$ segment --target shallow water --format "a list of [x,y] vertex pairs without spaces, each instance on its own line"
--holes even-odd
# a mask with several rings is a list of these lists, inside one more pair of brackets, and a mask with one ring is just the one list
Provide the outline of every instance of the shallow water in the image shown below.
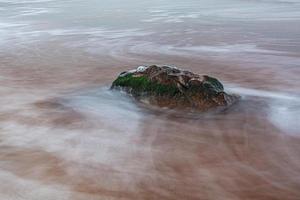
[[[170,1],[70,0],[66,1],[50,0],[0,0],[0,95],[0,199],[76,199],[207,199],[236,200],[259,199],[298,200],[300,196],[300,130],[300,82],[299,78],[300,70],[300,2],[296,0],[206,0]],[[165,109],[149,108],[135,102],[128,96],[108,89],[111,82],[120,72],[133,67],[147,64],[165,64],[179,66],[201,74],[208,74],[219,78],[224,83],[226,90],[243,96],[239,102],[228,109],[211,113],[180,113]]]

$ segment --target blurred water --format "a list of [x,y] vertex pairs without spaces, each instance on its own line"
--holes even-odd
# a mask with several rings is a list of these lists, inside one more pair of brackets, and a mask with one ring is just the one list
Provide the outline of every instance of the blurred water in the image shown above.
[[[156,0],[151,1],[125,0],[0,0],[0,129],[0,199],[187,199],[273,199],[297,200],[300,196],[299,122],[300,118],[300,64],[300,2],[296,0],[191,0],[184,1]],[[192,114],[146,107],[133,101],[129,96],[108,90],[111,81],[121,72],[136,66],[148,64],[166,64],[179,66],[203,74],[207,74],[217,77],[224,83],[227,91],[242,95],[241,101],[228,109],[219,112]]]

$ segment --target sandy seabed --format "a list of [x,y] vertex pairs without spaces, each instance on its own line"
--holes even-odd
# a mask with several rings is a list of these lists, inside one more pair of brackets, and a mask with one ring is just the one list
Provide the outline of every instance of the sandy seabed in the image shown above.
[[[299,6],[298,2],[286,1],[273,3],[269,1],[250,3],[230,1],[231,10],[223,3],[217,9],[209,4],[202,6],[191,0],[190,8],[196,3],[196,10],[192,11],[178,3],[178,7],[168,7],[168,2],[150,7],[141,14],[139,23],[129,18],[125,28],[110,28],[94,23],[103,20],[111,19],[110,26],[121,19],[113,14],[118,10],[121,16],[131,16],[123,13],[127,5],[101,8],[101,14],[91,6],[81,1],[71,1],[67,3],[58,3],[54,0],[42,1],[4,1],[0,3],[6,11],[1,13],[0,51],[0,200],[70,200],[150,199],[161,200],[300,200],[300,100],[300,68],[299,17],[295,11]],[[243,97],[238,103],[222,112],[193,115],[166,110],[149,109],[136,103],[126,95],[108,90],[112,81],[120,72],[144,64],[164,64],[175,65],[198,73],[216,76],[222,81],[229,92],[238,93]],[[68,8],[72,5],[73,12],[80,5],[85,9],[70,17]],[[234,14],[245,17],[236,19]],[[216,20],[207,20],[213,15]],[[258,6],[264,6],[265,11]],[[274,14],[267,14],[280,10]]]

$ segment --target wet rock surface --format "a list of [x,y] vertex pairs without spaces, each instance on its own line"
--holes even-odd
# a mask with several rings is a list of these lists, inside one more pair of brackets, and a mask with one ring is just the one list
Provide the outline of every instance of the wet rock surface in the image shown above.
[[207,75],[200,75],[175,67],[151,65],[153,66],[141,66],[136,69],[122,72],[112,84],[111,89],[115,89],[125,91],[138,100],[162,107],[194,109],[202,111],[218,107],[225,107],[234,103],[238,98],[238,96],[226,93],[221,82],[215,78]]

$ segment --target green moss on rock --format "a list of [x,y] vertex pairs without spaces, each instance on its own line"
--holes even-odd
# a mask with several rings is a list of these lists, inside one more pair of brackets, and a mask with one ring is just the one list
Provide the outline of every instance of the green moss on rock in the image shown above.
[[134,76],[131,74],[129,74],[125,76],[120,76],[113,82],[112,86],[113,88],[118,87],[132,88],[135,92],[144,92],[152,94],[161,95],[165,95],[174,96],[180,93],[180,92],[176,86],[170,85],[165,85],[151,81],[150,79],[145,76]]
[[208,76],[204,76],[205,80],[203,84],[207,87],[212,87],[210,88],[217,92],[220,92],[224,91],[224,88],[221,82],[218,81],[218,79]]

